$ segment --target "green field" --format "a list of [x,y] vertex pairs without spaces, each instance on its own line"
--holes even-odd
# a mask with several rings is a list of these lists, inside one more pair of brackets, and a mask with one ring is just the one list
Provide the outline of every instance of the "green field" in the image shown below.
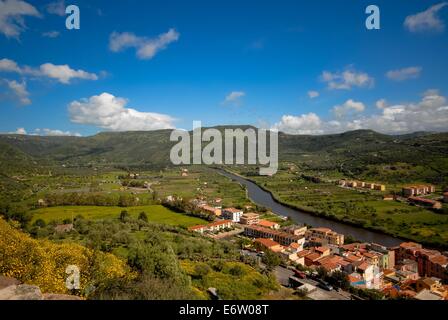
[[157,223],[187,227],[200,224],[206,223],[206,221],[198,218],[176,213],[160,205],[149,205],[147,206],[139,206],[123,208],[123,207],[82,206],[67,206],[43,208],[32,211],[33,215],[33,222],[38,219],[42,219],[46,222],[55,221],[61,221],[65,219],[70,219],[80,215],[87,219],[101,219],[118,218],[122,210],[127,210],[131,217],[137,218],[140,212],[145,212],[148,217],[148,221]]

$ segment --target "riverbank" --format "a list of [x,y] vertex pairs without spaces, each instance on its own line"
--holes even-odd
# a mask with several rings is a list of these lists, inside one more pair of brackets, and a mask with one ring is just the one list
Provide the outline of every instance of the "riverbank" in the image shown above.
[[[373,226],[366,226],[352,221],[348,221],[341,219],[336,215],[323,214],[315,211],[282,201],[282,199],[272,190],[264,186],[259,182],[255,180],[228,169],[214,168],[219,171],[227,173],[226,177],[239,181],[235,177],[251,183],[264,192],[278,205],[300,213],[301,217],[296,222],[306,223],[315,226],[327,226],[346,235],[350,235],[356,239],[359,239],[365,241],[369,241],[373,238],[378,241],[372,241],[370,242],[386,243],[390,246],[396,245],[405,241],[414,241],[435,249],[447,249],[448,246],[433,242],[414,238],[394,232],[388,232],[386,229]],[[309,223],[302,220],[311,220],[309,219],[303,219],[303,214],[320,219],[314,223]],[[272,208],[262,203],[259,203],[251,198],[251,200],[260,205]],[[296,218],[298,217],[293,215],[292,218]],[[284,213],[280,213],[280,215],[285,215]]]

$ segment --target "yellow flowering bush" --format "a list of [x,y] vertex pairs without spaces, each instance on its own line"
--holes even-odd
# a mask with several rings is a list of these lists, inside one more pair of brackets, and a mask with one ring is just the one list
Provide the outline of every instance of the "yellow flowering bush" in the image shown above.
[[97,286],[104,282],[117,280],[121,278],[133,278],[134,276],[124,261],[113,255],[92,250],[77,244],[68,243],[57,244],[47,240],[37,240],[16,229],[0,218],[0,274],[17,279],[25,283],[39,286],[43,292],[60,293],[68,293],[65,283],[67,276],[66,269],[70,264],[78,267],[80,271],[80,280],[81,292],[85,293],[90,286]]

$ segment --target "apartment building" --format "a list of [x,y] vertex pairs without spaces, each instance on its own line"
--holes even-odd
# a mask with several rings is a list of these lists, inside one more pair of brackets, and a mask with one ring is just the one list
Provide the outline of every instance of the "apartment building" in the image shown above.
[[304,241],[305,243],[305,238],[284,232],[271,229],[265,228],[255,225],[248,225],[250,226],[245,226],[244,230],[244,234],[249,237],[254,238],[267,238],[277,242],[284,246],[288,246],[294,242],[299,244],[303,247]]
[[243,214],[243,211],[239,209],[233,208],[224,208],[226,209],[222,209],[222,217],[225,219],[231,220],[236,223],[240,222],[240,219]]
[[328,241],[328,244],[333,245],[340,246],[344,244],[344,235],[339,233],[335,232],[328,228],[312,228],[308,230],[307,230],[305,234],[306,239],[313,238],[319,238],[324,239]]
[[259,223],[259,214],[253,213],[244,213],[240,218],[240,223],[246,225],[254,225]]

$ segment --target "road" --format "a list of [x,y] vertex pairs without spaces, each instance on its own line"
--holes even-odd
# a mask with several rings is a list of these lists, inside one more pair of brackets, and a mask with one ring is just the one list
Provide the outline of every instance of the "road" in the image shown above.
[[[329,291],[317,287],[318,283],[317,281],[310,279],[300,279],[300,282],[312,285],[317,288],[310,292],[307,296],[314,300],[350,300],[351,296],[349,292],[333,290]],[[281,285],[285,286],[289,286],[289,277],[294,275],[293,271],[283,267],[279,266],[275,268],[274,273],[278,280]]]

